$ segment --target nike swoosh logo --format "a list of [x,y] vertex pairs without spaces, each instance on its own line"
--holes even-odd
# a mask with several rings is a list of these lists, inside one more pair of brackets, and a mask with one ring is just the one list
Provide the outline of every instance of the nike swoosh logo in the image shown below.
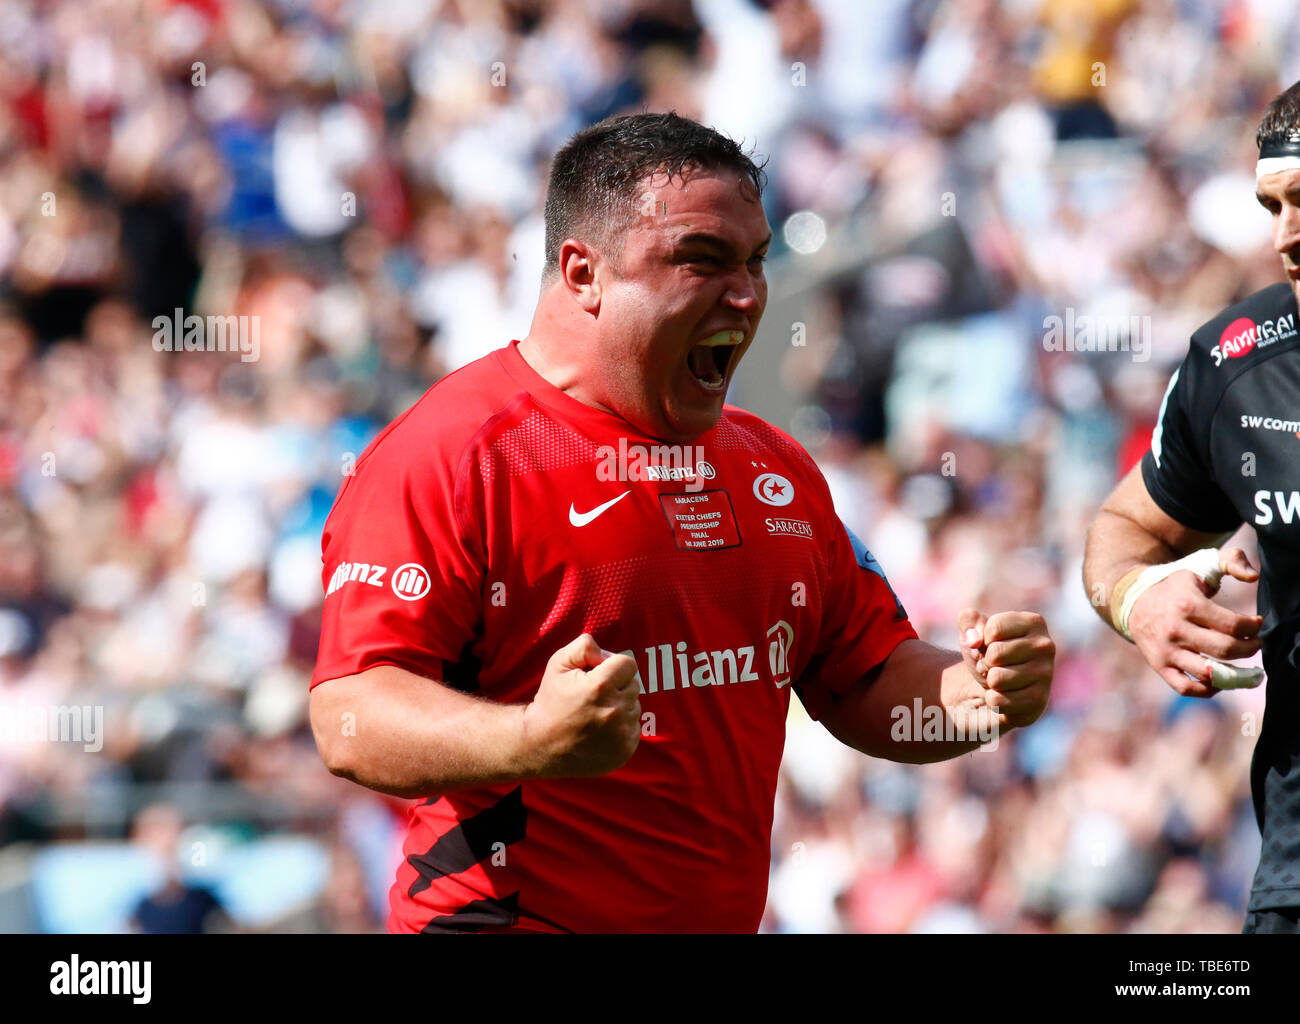
[[585,513],[579,513],[571,502],[569,513],[569,522],[576,527],[583,527],[591,522],[631,492],[630,489],[607,502]]

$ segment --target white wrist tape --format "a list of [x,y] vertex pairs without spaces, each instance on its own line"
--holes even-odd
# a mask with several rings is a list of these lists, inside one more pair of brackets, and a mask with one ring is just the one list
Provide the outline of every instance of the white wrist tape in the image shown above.
[[1205,548],[1172,562],[1147,567],[1133,581],[1125,593],[1117,616],[1116,627],[1126,638],[1132,640],[1129,628],[1129,617],[1136,602],[1147,590],[1176,572],[1188,570],[1205,582],[1214,590],[1218,589],[1223,573],[1217,549]]
[[[1148,567],[1138,574],[1125,593],[1115,623],[1116,629],[1132,642],[1128,619],[1138,599],[1148,590],[1174,573],[1185,570],[1189,571],[1205,582],[1213,591],[1217,591],[1224,573],[1217,548],[1205,548],[1172,562]],[[1261,684],[1265,675],[1259,668],[1241,668],[1204,655],[1211,668],[1213,686],[1219,689],[1253,688]]]

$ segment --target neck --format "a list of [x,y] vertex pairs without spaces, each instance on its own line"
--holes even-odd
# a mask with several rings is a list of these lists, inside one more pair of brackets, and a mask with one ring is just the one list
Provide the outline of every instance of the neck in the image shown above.
[[607,409],[590,392],[589,382],[593,377],[588,371],[588,360],[596,340],[592,331],[592,319],[565,299],[556,286],[544,286],[528,335],[518,345],[518,353],[543,379],[580,402],[599,409]]

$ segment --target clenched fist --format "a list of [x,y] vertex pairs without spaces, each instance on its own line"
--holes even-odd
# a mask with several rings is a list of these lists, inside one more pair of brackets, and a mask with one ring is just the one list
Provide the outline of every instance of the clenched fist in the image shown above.
[[592,636],[586,632],[550,657],[537,694],[524,711],[525,743],[537,777],[548,778],[603,775],[624,765],[636,750],[640,736],[640,710],[636,663],[630,656],[605,653]]
[[968,684],[964,680],[958,692],[944,695],[944,702],[955,719],[977,720],[993,716],[998,728],[1005,729],[1030,725],[1039,718],[1047,706],[1054,669],[1055,647],[1042,616],[1036,613],[1015,611],[996,613],[986,619],[977,609],[967,608],[960,613],[957,620],[962,656],[968,670]]

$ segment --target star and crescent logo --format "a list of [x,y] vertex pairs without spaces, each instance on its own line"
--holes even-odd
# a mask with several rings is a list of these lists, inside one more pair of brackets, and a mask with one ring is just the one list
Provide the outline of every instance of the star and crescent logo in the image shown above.
[[786,478],[778,474],[769,472],[761,475],[755,479],[753,486],[753,492],[758,499],[766,504],[778,507],[789,505],[792,501],[794,496],[794,489],[792,483]]

